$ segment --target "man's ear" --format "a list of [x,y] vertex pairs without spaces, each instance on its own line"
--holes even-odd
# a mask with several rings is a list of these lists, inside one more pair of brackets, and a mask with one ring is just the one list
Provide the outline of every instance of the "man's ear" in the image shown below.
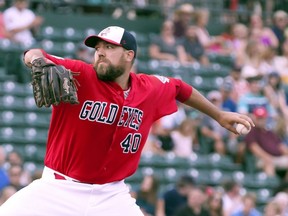
[[135,54],[133,50],[127,50],[127,60],[129,61],[133,61],[134,57]]

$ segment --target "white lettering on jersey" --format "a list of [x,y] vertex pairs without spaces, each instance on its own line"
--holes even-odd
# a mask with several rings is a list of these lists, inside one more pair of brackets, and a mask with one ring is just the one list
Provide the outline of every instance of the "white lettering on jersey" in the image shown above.
[[142,123],[143,111],[136,108],[126,107],[128,106],[123,106],[122,110],[117,126],[121,126],[128,127],[137,131]]
[[79,117],[81,120],[85,120],[94,121],[107,124],[113,124],[116,118],[119,107],[117,104],[111,104],[108,106],[107,107],[108,102],[90,101],[88,100],[83,103],[82,108],[80,112]]
[[169,83],[170,79],[169,81],[169,78],[163,76],[157,75],[153,75],[157,78],[164,84],[167,82]]
[[[114,123],[117,116],[117,114],[119,110],[119,106],[116,104],[110,103],[109,106],[107,102],[93,101],[88,100],[83,103],[79,116],[80,119],[83,120],[93,121],[106,124],[110,124],[110,125]],[[132,129],[138,131],[140,126],[142,122],[143,115],[143,111],[139,109],[126,106],[123,106],[117,125],[119,127],[127,127]]]

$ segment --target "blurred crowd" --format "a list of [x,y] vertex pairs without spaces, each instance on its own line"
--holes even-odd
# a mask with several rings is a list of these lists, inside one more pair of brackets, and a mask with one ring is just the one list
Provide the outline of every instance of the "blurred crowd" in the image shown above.
[[[261,213],[256,207],[257,200],[254,193],[241,193],[241,186],[236,182],[225,182],[217,188],[196,184],[191,176],[182,176],[172,188],[162,188],[154,175],[145,176],[139,188],[131,190],[131,195],[135,197],[137,201],[147,216],[161,216],[215,215],[233,216],[250,215],[281,216],[288,215],[288,175],[287,171],[288,165],[288,28],[288,13],[278,8],[270,11],[270,17],[265,17],[263,12],[257,3],[251,9],[247,23],[243,23],[237,15],[229,16],[229,28],[225,31],[218,35],[213,35],[209,32],[210,12],[208,8],[197,8],[190,3],[178,4],[176,0],[166,2],[169,6],[164,7],[166,16],[158,33],[152,35],[148,48],[149,59],[170,63],[176,62],[188,67],[197,64],[210,67],[211,63],[209,56],[214,55],[233,57],[233,62],[228,76],[224,78],[223,84],[218,88],[209,92],[205,96],[216,106],[228,111],[244,113],[250,115],[256,125],[248,135],[237,136],[224,129],[214,120],[179,103],[177,112],[159,119],[152,127],[143,153],[151,153],[157,155],[173,154],[181,158],[188,158],[195,153],[200,154],[216,153],[220,155],[232,157],[234,163],[241,165],[245,170],[248,166],[256,172],[261,171],[269,177],[277,177],[281,179],[282,190],[275,191],[273,198],[266,204]],[[25,0],[13,0],[12,5],[0,13],[0,39],[6,38],[25,47],[31,47],[35,42],[36,35],[44,20],[42,16],[37,16],[29,7],[29,2]],[[41,170],[29,174],[24,168],[23,156],[16,151],[6,152],[0,145],[0,205],[15,192],[41,176]],[[93,52],[80,45],[74,57],[91,63],[93,59]],[[229,7],[232,11],[237,12],[237,1],[230,1]],[[120,17],[122,13],[117,7],[111,16]],[[4,6],[5,1],[0,0],[0,6]],[[248,162],[248,157],[255,159]],[[137,61],[135,71],[137,73]]]

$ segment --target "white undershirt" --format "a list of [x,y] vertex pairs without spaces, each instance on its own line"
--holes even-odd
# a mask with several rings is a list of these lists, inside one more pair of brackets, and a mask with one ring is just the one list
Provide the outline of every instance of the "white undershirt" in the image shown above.
[[130,91],[130,86],[129,89],[123,91],[124,95],[125,100],[128,96]]

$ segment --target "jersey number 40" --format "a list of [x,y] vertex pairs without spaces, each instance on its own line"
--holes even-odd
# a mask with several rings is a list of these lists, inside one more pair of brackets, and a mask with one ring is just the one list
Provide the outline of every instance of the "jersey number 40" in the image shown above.
[[123,153],[136,153],[138,151],[141,141],[142,135],[138,133],[129,133],[124,140],[120,143],[123,150]]

